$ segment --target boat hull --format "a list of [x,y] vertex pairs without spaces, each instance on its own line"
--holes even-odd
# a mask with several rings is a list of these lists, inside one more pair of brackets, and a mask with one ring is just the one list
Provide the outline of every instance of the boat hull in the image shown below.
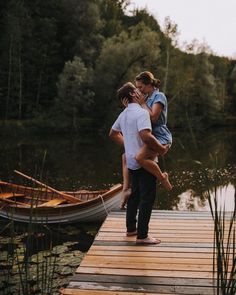
[[[40,206],[29,206],[25,207],[20,205],[16,206],[13,204],[0,203],[0,216],[9,219],[21,222],[44,223],[66,223],[85,222],[89,222],[100,221],[104,220],[107,215],[111,210],[118,209],[120,201],[122,189],[122,185],[116,185],[109,190],[103,194],[99,194],[91,199],[74,204],[63,204],[59,206],[52,206],[48,207]],[[77,192],[71,192],[74,196]]]

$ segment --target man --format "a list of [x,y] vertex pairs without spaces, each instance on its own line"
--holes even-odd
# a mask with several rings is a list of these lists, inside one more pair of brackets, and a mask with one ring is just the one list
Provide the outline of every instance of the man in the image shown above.
[[[128,101],[128,106],[119,116],[111,128],[109,136],[114,141],[125,148],[126,163],[129,170],[131,181],[131,195],[128,200],[127,205],[126,218],[127,236],[132,236],[137,235],[136,244],[157,244],[161,242],[160,240],[148,236],[148,227],[156,194],[156,178],[151,174],[142,168],[138,163],[135,158],[144,143],[155,152],[163,155],[167,150],[162,146],[161,146],[151,132],[151,125],[150,116],[147,110],[143,109],[138,103],[136,99],[141,95],[132,83],[128,82],[120,88],[117,92],[118,97],[121,102]],[[136,218],[138,209],[139,209],[138,220]]]

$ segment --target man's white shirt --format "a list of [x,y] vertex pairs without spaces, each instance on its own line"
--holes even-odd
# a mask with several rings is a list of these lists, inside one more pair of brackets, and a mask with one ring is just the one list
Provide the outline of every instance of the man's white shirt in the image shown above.
[[139,135],[140,131],[145,129],[152,130],[150,118],[148,111],[144,109],[137,103],[129,103],[127,108],[122,112],[114,123],[112,127],[113,130],[121,132],[124,138],[124,142],[126,159],[126,163],[128,168],[134,170],[139,169],[140,167],[135,158],[135,157],[143,145],[144,144]]

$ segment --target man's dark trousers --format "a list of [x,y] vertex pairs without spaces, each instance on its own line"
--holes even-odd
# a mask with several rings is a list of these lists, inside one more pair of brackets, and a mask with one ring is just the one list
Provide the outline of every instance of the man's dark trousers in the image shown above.
[[[127,231],[130,232],[137,230],[137,239],[145,239],[148,235],[148,227],[151,215],[153,205],[155,200],[156,194],[156,177],[155,177],[144,169],[140,168],[141,169],[133,170],[129,169],[129,171],[131,182],[131,187],[132,193],[127,203],[126,219],[126,223]],[[136,218],[137,212],[139,208],[138,223]]]

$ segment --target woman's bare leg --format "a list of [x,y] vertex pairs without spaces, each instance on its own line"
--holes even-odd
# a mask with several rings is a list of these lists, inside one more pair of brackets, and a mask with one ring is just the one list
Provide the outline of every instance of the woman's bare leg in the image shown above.
[[167,190],[171,190],[172,188],[172,186],[170,182],[169,181],[168,174],[165,172],[163,173],[160,168],[159,166],[154,160],[157,155],[156,153],[155,153],[146,146],[148,145],[144,145],[140,150],[136,157],[137,162],[146,170],[155,176],[162,184]]
[[130,181],[128,167],[127,169],[125,154],[123,154],[122,157],[122,167],[123,179],[123,183],[122,200],[120,206],[121,209],[124,209],[128,199],[131,194]]
[[126,190],[130,188],[129,172],[127,167],[126,162],[125,154],[122,154],[122,165],[123,181],[123,190]]

